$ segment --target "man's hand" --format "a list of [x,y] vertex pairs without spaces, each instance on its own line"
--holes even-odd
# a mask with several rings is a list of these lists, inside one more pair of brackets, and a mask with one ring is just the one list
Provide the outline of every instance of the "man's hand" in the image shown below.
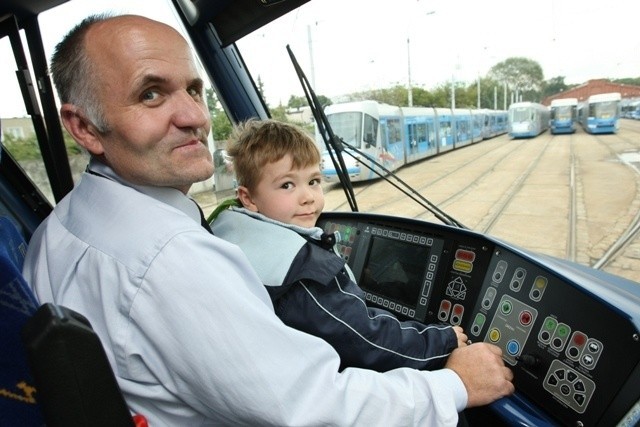
[[458,347],[463,347],[467,345],[468,343],[468,337],[464,332],[462,327],[458,326],[454,326],[453,328],[456,334],[457,341],[458,343]]
[[449,357],[445,367],[451,369],[458,374],[466,388],[468,396],[467,408],[485,405],[505,396],[512,394],[515,389],[512,383],[513,377],[512,371],[506,367],[501,357],[502,353],[501,349],[494,345],[486,343],[476,343],[460,347],[454,350]]

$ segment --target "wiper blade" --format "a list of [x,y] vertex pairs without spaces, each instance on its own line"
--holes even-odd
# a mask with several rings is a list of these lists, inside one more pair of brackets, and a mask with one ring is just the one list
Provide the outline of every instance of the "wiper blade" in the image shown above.
[[[430,212],[443,223],[448,225],[466,229],[467,227],[440,209],[392,172],[377,161],[335,135],[314,91],[296,59],[289,45],[286,47],[301,84],[319,130],[335,169],[352,211],[357,213],[358,209],[352,184],[344,162],[343,153],[346,153],[355,159],[357,159],[354,153],[366,158],[384,173],[380,173],[376,168],[371,166],[366,161],[360,162],[366,167]],[[390,180],[388,176],[394,177],[397,183]],[[344,150],[345,146],[350,150]]]
[[357,213],[358,209],[353,188],[342,154],[344,150],[341,140],[334,134],[330,124],[320,104],[314,91],[304,73],[298,63],[289,45],[286,47],[305,94],[320,133],[326,146],[340,182],[352,211]]
[[[348,148],[345,152],[353,158],[360,161],[360,164],[363,165],[413,200],[430,212],[444,224],[460,228],[469,229],[463,224],[443,211],[391,171],[373,158],[357,148],[341,140],[341,144]],[[355,156],[355,153],[366,159],[369,161],[363,161]],[[391,177],[398,182],[393,182],[389,177]],[[371,162],[375,167],[370,166],[368,162]],[[381,169],[384,173],[379,172]]]

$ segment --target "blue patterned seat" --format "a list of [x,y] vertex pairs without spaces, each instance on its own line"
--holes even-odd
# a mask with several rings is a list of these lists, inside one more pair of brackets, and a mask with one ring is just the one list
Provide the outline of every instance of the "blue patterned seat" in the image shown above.
[[27,427],[44,425],[43,417],[39,406],[34,382],[27,363],[27,358],[21,337],[21,330],[25,323],[33,314],[39,305],[22,276],[22,267],[27,247],[26,243],[14,224],[9,218],[0,217],[0,380],[0,426],[16,426]]

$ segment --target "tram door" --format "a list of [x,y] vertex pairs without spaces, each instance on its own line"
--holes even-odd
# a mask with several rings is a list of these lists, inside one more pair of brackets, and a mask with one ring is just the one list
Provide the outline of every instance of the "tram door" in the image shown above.
[[384,118],[380,118],[381,146],[378,155],[378,161],[384,165],[388,170],[393,170],[400,166],[404,161],[404,152],[402,136],[402,129],[399,117],[388,117]]

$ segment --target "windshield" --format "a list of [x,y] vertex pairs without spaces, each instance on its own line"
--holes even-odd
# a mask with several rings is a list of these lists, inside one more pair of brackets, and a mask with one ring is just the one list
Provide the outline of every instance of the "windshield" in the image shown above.
[[520,122],[532,120],[535,116],[535,112],[533,109],[524,107],[515,108],[510,111],[511,119],[514,122]]
[[607,118],[617,116],[618,102],[607,101],[609,102],[603,102],[592,104],[591,107],[590,115],[597,118]]
[[564,120],[573,118],[574,114],[574,107],[570,106],[560,106],[556,107],[552,107],[551,112],[552,118],[560,120]]
[[359,147],[362,140],[362,113],[352,112],[347,112],[343,113],[336,113],[327,115],[330,124],[335,135],[341,138],[346,142],[357,147]]

